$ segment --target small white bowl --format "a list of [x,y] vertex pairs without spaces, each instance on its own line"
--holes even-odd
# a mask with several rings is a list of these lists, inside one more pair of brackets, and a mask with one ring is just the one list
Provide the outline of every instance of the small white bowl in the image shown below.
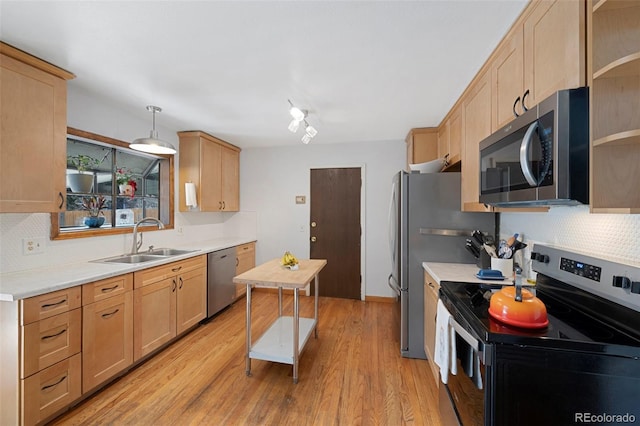
[[437,173],[441,171],[444,167],[446,163],[444,159],[438,159],[427,162],[414,164],[409,164],[410,170],[413,171],[418,171],[421,173]]

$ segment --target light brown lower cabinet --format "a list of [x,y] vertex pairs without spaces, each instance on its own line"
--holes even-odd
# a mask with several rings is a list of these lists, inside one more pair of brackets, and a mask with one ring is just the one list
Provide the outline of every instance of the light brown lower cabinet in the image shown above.
[[134,273],[134,361],[141,359],[167,343],[177,336],[195,325],[206,316],[207,268],[206,255],[200,256],[140,271]]
[[121,276],[83,285],[83,300],[98,300],[83,306],[83,338],[82,345],[83,365],[82,388],[84,394],[127,368],[133,363],[133,273]]
[[[236,269],[235,273],[238,275],[255,267],[255,241],[250,243],[244,244],[236,247]],[[242,284],[236,284],[236,298],[239,298],[246,294],[246,286]]]
[[439,368],[434,362],[435,348],[436,320],[439,285],[425,270],[424,275],[424,346],[428,361],[432,370],[434,378],[436,382],[436,386],[440,385]]
[[23,380],[21,396],[23,405],[21,425],[33,425],[41,422],[70,404],[81,396],[81,354],[77,353],[71,357],[57,363]]
[[168,343],[174,338],[197,325],[206,316],[207,286],[207,254],[195,257],[13,302],[0,302],[0,384],[0,425],[15,425],[30,426],[47,422],[87,394],[128,369],[137,361]]

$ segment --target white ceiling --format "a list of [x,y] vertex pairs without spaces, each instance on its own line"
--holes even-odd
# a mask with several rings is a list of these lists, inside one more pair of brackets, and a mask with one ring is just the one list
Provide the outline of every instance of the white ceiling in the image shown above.
[[179,130],[203,130],[244,148],[248,147],[299,144],[302,130],[295,135],[286,130],[289,120],[287,98],[309,112],[308,121],[319,130],[313,144],[393,140],[403,140],[410,128],[437,126],[524,7],[526,0],[374,1],[162,1],[0,1],[0,40],[77,74],[68,84],[89,92],[95,97],[115,104],[131,114],[152,120],[144,106],[151,104],[164,108],[157,118],[158,125]]

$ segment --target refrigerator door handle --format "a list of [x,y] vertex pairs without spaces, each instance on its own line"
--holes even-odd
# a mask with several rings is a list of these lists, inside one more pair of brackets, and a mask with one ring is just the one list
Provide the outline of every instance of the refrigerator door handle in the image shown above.
[[388,280],[388,284],[391,289],[398,295],[396,296],[401,296],[401,290],[400,288],[395,281],[395,280],[393,277],[393,275],[389,275]]
[[475,231],[473,230],[468,230],[460,229],[462,230],[451,229],[427,228],[419,228],[419,234],[424,235],[436,235],[457,237],[461,236],[466,237],[471,237]]

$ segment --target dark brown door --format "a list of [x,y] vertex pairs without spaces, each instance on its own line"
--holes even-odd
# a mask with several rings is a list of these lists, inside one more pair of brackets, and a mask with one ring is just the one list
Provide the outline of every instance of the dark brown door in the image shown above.
[[311,169],[310,188],[310,258],[327,259],[327,264],[321,273],[319,292],[321,296],[361,299],[361,226],[360,222],[361,172],[361,168],[332,168],[328,169]]

